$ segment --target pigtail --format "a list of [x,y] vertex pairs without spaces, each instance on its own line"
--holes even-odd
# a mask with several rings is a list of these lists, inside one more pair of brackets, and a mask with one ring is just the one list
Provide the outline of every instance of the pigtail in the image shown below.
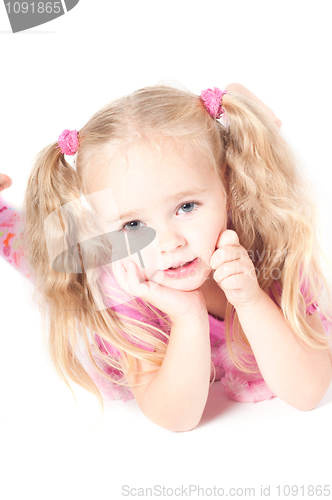
[[[24,245],[29,263],[35,279],[34,299],[40,307],[44,326],[46,319],[46,313],[49,312],[49,325],[48,352],[58,375],[72,391],[66,379],[66,375],[80,385],[95,393],[101,403],[100,395],[95,385],[82,366],[75,354],[78,347],[77,328],[77,321],[80,315],[86,315],[92,304],[81,254],[79,257],[83,272],[60,272],[54,268],[53,256],[66,247],[68,240],[77,229],[75,222],[79,217],[74,211],[84,211],[78,200],[80,193],[77,172],[66,160],[56,142],[41,151],[35,159],[34,165],[29,177],[23,204],[23,211],[25,215]],[[68,255],[66,261],[73,267],[72,259]],[[63,212],[60,207],[71,207]],[[65,261],[61,263],[65,267]]]
[[[120,333],[125,330],[134,339],[138,332],[146,342],[153,337],[159,352],[152,355],[160,367],[167,344],[141,328],[141,322],[133,320],[129,322],[125,315],[116,313],[105,306],[105,295],[100,288],[101,266],[113,250],[104,238],[98,238],[102,233],[100,222],[95,212],[80,202],[83,171],[75,170],[67,161],[55,142],[41,151],[36,158],[29,177],[23,204],[25,219],[23,235],[27,258],[35,280],[34,299],[40,307],[44,329],[49,315],[47,350],[58,375],[76,398],[67,380],[70,379],[96,396],[103,410],[103,399],[99,388],[106,388],[106,397],[129,399],[131,394],[128,388],[127,374],[135,372],[135,357],[151,360],[151,352],[137,354],[138,349]],[[108,350],[108,345],[112,345],[122,358]],[[114,295],[105,293],[108,299],[114,300]],[[159,331],[157,327],[150,326],[150,331]],[[98,332],[99,342],[93,333]],[[100,344],[107,347],[100,351]]]
[[[324,335],[316,332],[306,323],[305,314],[309,298],[300,293],[306,283],[312,293],[311,299],[318,299],[322,288],[328,289],[328,285],[320,270],[319,259],[321,249],[315,233],[318,218],[317,207],[313,199],[312,190],[304,177],[298,171],[295,158],[272,118],[255,103],[241,95],[227,94],[223,96],[222,104],[227,117],[227,128],[222,130],[222,135],[226,148],[226,154],[223,166],[223,177],[227,186],[229,204],[228,208],[232,214],[232,224],[239,237],[240,244],[246,249],[255,266],[257,276],[260,287],[265,291],[271,291],[275,301],[283,311],[286,319],[293,330],[303,341],[312,347],[327,349],[329,345],[329,339]],[[249,344],[235,314],[235,323],[240,329],[240,337],[249,350]],[[235,358],[234,353],[232,359],[241,369],[245,369],[244,364]],[[229,330],[227,336],[228,348],[232,351]],[[325,310],[326,317],[331,318],[329,312]],[[282,297],[278,292],[283,289]]]

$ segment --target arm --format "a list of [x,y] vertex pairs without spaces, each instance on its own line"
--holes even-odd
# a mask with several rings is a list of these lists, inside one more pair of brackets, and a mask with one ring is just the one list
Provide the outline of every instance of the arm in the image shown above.
[[[122,290],[137,297],[142,297],[150,304],[166,314],[171,322],[171,331],[166,352],[162,364],[154,374],[142,374],[143,370],[155,369],[157,365],[136,360],[136,370],[139,374],[129,373],[127,379],[136,400],[143,413],[153,422],[167,430],[176,431],[185,431],[193,429],[199,422],[206,404],[210,385],[211,355],[209,318],[203,294],[199,289],[191,291],[175,290],[148,280],[141,282],[138,274],[139,268],[132,260],[125,268],[124,262],[119,260],[112,263],[112,268],[116,281]],[[139,386],[134,384],[147,382]]]
[[[282,312],[274,302],[259,286],[254,266],[246,250],[239,243],[239,238],[235,231],[227,230],[221,234],[217,244],[217,248],[210,260],[211,267],[216,270],[213,277],[224,291],[228,301],[235,307],[240,323],[252,349],[263,378],[271,390],[284,401],[300,410],[308,410],[314,408],[324,395],[331,381],[332,375],[332,369],[328,350],[315,349],[310,347],[297,337],[291,329],[285,319]],[[319,317],[315,314],[309,320],[313,328],[320,332],[325,333]]]
[[[1,196],[1,184],[0,187],[0,256],[26,277],[34,281],[34,279],[30,272],[29,266],[22,244],[21,232],[22,228],[21,219],[21,211],[9,203]],[[1,174],[0,176],[0,183],[1,181]]]
[[[237,308],[239,320],[247,338],[252,348],[258,365],[265,381],[272,391],[284,401],[300,410],[309,410],[314,408],[323,397],[329,386],[332,377],[331,356],[327,351],[313,349],[296,337],[286,322],[282,312],[269,296],[261,290],[259,299],[256,304]],[[309,320],[313,328],[319,331],[324,331],[317,312]]]
[[[208,317],[207,312],[191,323],[177,323],[173,324],[167,350],[162,365],[151,379],[151,374],[145,376],[140,373],[137,377],[131,376],[128,380],[135,398],[142,411],[151,421],[168,430],[175,431],[187,431],[197,426],[200,420],[207,401],[210,382],[211,354]],[[137,371],[153,369],[155,365],[137,360]],[[131,386],[135,383],[141,383],[150,379],[149,383],[139,386]]]
[[2,190],[10,187],[12,183],[11,178],[5,174],[0,173],[0,256],[26,277],[34,281],[33,275],[31,276],[27,259],[25,255],[20,236],[21,228],[21,221],[20,210],[16,209],[13,205],[2,198],[1,194]]

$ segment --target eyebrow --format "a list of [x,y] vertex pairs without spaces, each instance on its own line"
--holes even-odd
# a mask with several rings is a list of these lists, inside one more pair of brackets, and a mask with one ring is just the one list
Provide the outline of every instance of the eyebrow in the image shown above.
[[[201,195],[207,192],[208,191],[207,187],[206,189],[196,188],[198,189],[187,190],[177,193],[171,196],[167,197],[167,201],[175,201],[182,198],[193,196]],[[107,219],[107,223],[116,221],[117,220],[125,219],[135,217],[140,212],[142,212],[142,210],[138,210],[136,211],[131,211],[120,214],[119,214],[118,218],[117,216]]]

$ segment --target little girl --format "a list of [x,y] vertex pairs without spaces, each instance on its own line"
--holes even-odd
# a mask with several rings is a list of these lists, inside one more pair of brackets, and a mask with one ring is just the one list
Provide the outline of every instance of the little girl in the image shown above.
[[[328,389],[332,376],[330,339],[332,320],[329,286],[319,266],[320,249],[315,232],[316,214],[308,186],[298,171],[292,153],[280,133],[280,122],[269,108],[241,85],[231,84],[223,92],[217,88],[204,90],[200,96],[164,85],[145,88],[112,102],[97,112],[79,132],[65,130],[57,140],[39,153],[29,178],[22,210],[16,210],[0,197],[0,250],[3,257],[33,281],[43,315],[49,311],[49,347],[52,360],[60,376],[70,388],[68,378],[95,394],[103,407],[103,398],[130,400],[134,397],[144,414],[153,422],[166,429],[178,432],[193,429],[200,421],[212,381],[219,380],[228,396],[239,402],[256,402],[277,396],[299,410],[313,410]],[[11,178],[1,175],[2,187],[9,187]],[[67,162],[73,154],[73,165]]]

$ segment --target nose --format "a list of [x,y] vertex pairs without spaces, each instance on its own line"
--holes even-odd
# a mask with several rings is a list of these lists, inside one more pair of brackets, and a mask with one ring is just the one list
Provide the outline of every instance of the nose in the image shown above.
[[157,228],[157,236],[161,252],[162,253],[166,253],[173,252],[186,245],[186,238],[179,229],[169,224],[166,228],[165,226],[161,229]]

